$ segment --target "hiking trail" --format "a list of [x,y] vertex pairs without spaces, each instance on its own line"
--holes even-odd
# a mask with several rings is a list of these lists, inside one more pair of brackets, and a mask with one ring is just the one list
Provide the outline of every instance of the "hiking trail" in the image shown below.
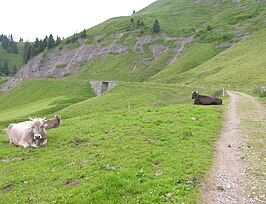
[[212,167],[201,187],[202,203],[213,204],[230,204],[237,203],[241,204],[246,203],[266,203],[266,109],[256,98],[243,93],[228,91],[230,98],[229,103],[225,112],[224,119],[218,140],[215,144],[215,150]]

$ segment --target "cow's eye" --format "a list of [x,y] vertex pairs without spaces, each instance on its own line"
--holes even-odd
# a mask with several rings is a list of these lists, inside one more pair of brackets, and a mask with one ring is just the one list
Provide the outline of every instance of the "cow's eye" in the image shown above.
[[41,128],[44,128],[44,125],[42,125]]
[[36,126],[31,126],[32,129],[36,128],[34,127]]

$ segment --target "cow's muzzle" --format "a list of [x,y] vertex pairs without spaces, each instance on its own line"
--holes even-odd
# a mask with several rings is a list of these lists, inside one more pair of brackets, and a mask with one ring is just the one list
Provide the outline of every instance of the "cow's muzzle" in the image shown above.
[[39,134],[34,134],[34,138],[35,140],[42,139],[42,136]]

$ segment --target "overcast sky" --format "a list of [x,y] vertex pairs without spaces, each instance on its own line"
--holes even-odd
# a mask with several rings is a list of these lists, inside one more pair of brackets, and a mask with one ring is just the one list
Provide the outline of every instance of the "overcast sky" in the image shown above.
[[0,23],[0,34],[4,34],[7,35],[12,34],[15,40],[18,41],[20,37],[25,41],[35,41],[36,37],[43,40],[46,35],[53,34],[55,39],[57,35],[62,38],[70,36],[77,32],[87,29],[100,23],[112,17],[123,16],[128,16],[132,14],[133,10],[138,11],[157,0],[73,0],[65,1],[67,0],[1,0]]

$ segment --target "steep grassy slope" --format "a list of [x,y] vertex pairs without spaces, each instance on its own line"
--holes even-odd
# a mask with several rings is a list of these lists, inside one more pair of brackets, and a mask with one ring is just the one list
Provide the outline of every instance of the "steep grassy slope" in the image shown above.
[[215,49],[213,45],[208,43],[204,44],[196,44],[189,46],[185,52],[180,56],[178,60],[169,65],[163,70],[150,78],[148,81],[154,82],[167,83],[175,83],[178,81],[172,81],[169,79],[177,77],[180,74],[187,71],[192,69],[204,63],[216,55],[219,51]]
[[0,115],[1,113],[0,122],[2,125],[7,123],[9,121],[14,121],[25,120],[30,116],[34,117],[39,116],[37,117],[51,116],[54,112],[59,110],[74,103],[81,101],[94,96],[91,90],[87,81],[64,80],[50,79],[24,79],[23,82],[9,92],[2,94],[0,98]]
[[[80,69],[80,72],[73,77],[76,79],[83,79],[112,80],[138,82],[142,82],[146,80],[161,71],[173,62],[178,64],[178,57],[181,52],[185,52],[186,48],[190,45],[194,46],[195,43],[199,43],[203,46],[196,47],[192,53],[187,53],[187,61],[194,61],[193,65],[189,65],[185,69],[189,69],[206,61],[219,52],[244,38],[252,33],[265,28],[265,1],[243,0],[239,1],[229,0],[219,1],[213,0],[207,1],[203,0],[158,0],[146,8],[130,16],[114,18],[92,28],[87,30],[87,38],[77,38],[78,34],[65,39],[59,47],[44,53],[33,59],[24,68],[25,72],[21,72],[19,76],[28,78],[37,77],[65,77],[70,75]],[[156,18],[158,19],[161,29],[159,33],[153,33],[152,28]],[[195,59],[192,55],[197,51],[199,53],[206,53],[207,56],[197,55],[202,58]],[[213,49],[207,46],[213,45]]]
[[[143,44],[143,49],[141,46],[131,52],[120,54],[111,54],[104,58],[98,58],[82,65],[80,71],[74,78],[121,80],[130,81],[143,81],[159,72],[167,67],[166,75],[179,73],[195,67],[207,61],[223,49],[215,49],[214,46],[225,48],[240,40],[252,32],[265,28],[265,2],[260,1],[256,2],[252,0],[236,1],[227,0],[225,1],[187,1],[181,0],[177,1],[169,0],[161,0],[136,13],[129,17],[121,17],[111,19],[93,28],[88,30],[89,36],[87,42],[92,44],[99,43],[104,46],[114,44],[118,44],[124,46],[139,46],[140,42],[136,40],[141,38],[146,35],[150,35]],[[174,37],[194,36],[193,42],[200,42],[200,45],[192,45],[186,50],[182,59],[178,59],[168,67],[169,61],[175,54],[172,49],[179,44],[161,36],[158,40],[154,40],[163,33]],[[161,31],[159,35],[152,34],[151,31],[155,17],[159,20]],[[143,21],[146,26],[136,26],[137,21]],[[170,50],[167,52],[162,52],[161,46],[165,46],[164,49]],[[154,59],[155,53],[160,53],[158,59]],[[156,45],[158,50],[152,52],[153,46]],[[113,37],[115,33],[119,37]],[[179,67],[177,73],[175,67]]]
[[[265,40],[266,36],[266,29],[261,31],[238,43],[234,46],[226,50],[214,57],[208,61],[195,68],[188,71],[184,71],[187,65],[176,63],[150,79],[154,82],[157,81],[159,82],[189,84],[206,84],[210,85],[214,84],[221,85],[230,85],[231,87],[238,86],[255,86],[264,85],[266,82],[265,74],[266,54],[266,44]],[[186,59],[186,55],[184,55],[180,58],[179,62],[185,61],[188,62]]]
[[156,60],[152,67],[149,62],[146,63],[142,61],[144,56],[141,56],[139,52],[130,52],[124,55],[110,54],[104,58],[99,57],[86,63],[82,65],[80,71],[73,75],[68,78],[75,79],[82,79],[105,80],[131,81],[133,82],[144,81],[155,74],[164,69],[166,62],[171,55],[169,51],[163,55]]
[[[201,40],[220,41],[226,41],[230,34],[232,38],[233,33],[238,30],[238,34],[244,34],[245,32],[256,31],[263,25],[265,26],[265,19],[262,14],[265,14],[265,1],[260,1],[246,0],[238,1],[226,0],[217,2],[216,0],[207,1],[203,0],[196,1],[194,0],[158,0],[144,9],[128,17],[113,18],[89,30],[90,35],[100,34],[111,35],[116,33],[134,29],[130,22],[131,17],[135,19],[135,21],[139,20],[144,22],[145,26],[142,30],[142,32],[149,32],[152,28],[155,18],[159,20],[161,31],[173,36],[188,36],[197,34]],[[209,24],[209,29],[206,28]],[[243,25],[243,29],[239,29],[242,27]]]

